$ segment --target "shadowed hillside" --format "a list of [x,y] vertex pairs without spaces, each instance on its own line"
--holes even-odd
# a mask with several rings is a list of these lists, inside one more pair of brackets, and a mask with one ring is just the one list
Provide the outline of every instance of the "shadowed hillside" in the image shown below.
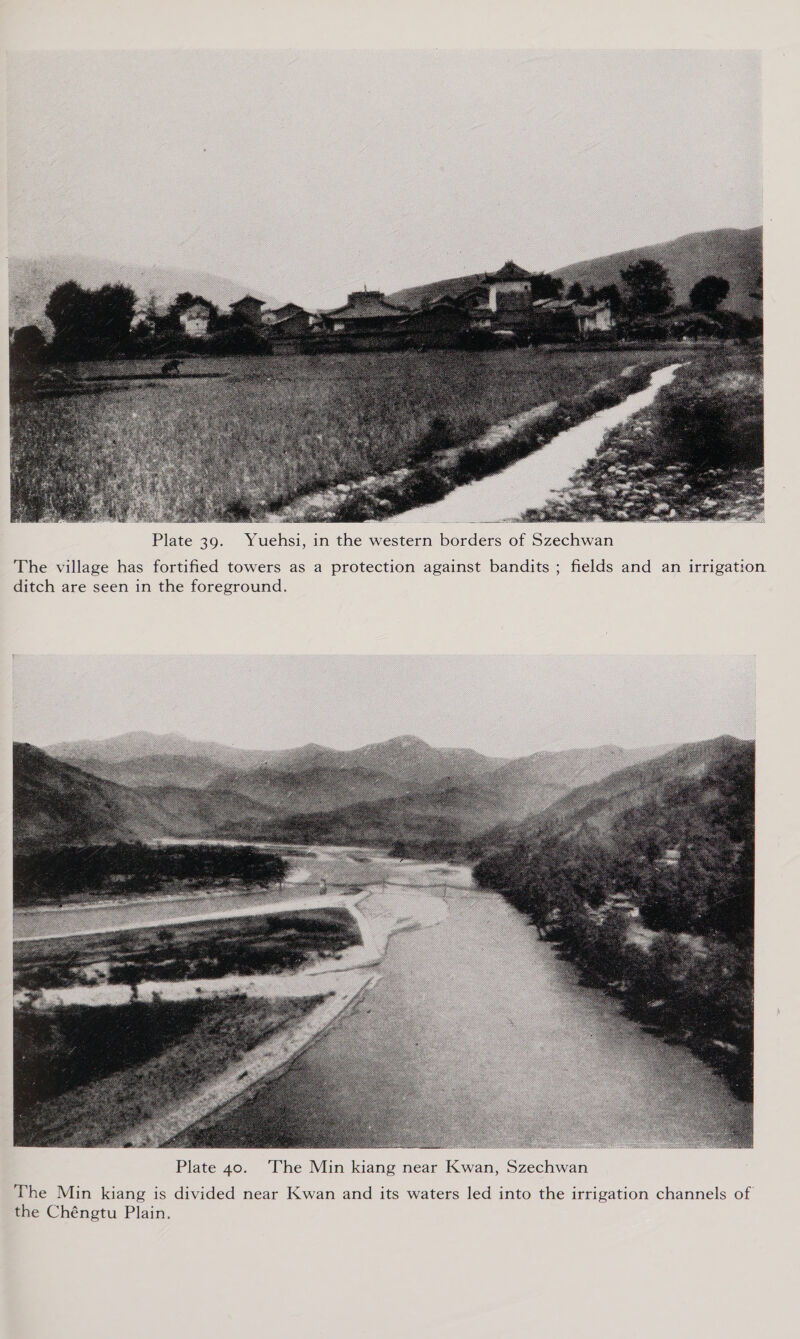
[[620,815],[647,802],[658,800],[674,782],[702,778],[714,764],[752,746],[730,736],[721,736],[716,739],[683,745],[649,761],[619,770],[594,784],[579,786],[538,814],[519,824],[502,826],[485,832],[471,847],[473,855],[492,848],[500,849],[544,837],[573,837],[585,830],[595,837],[607,835]]
[[170,833],[169,823],[160,807],[136,791],[89,775],[72,766],[53,759],[37,748],[24,743],[14,745],[13,803],[15,845],[19,847],[35,845],[77,844],[124,840],[153,840]]

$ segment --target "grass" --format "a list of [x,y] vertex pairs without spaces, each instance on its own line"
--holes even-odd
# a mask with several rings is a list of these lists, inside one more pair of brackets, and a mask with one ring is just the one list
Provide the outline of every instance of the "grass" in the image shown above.
[[673,381],[659,392],[653,404],[609,432],[599,450],[545,506],[525,514],[526,521],[692,521],[697,520],[748,521],[761,519],[763,508],[763,387],[761,350],[739,346],[704,352],[691,349]]
[[18,1011],[15,1015],[15,1141],[16,1145],[89,1147],[111,1143],[131,1127],[170,1108],[200,1084],[220,1073],[279,1028],[300,1017],[319,1002],[317,998],[276,1000],[239,998],[224,1000],[137,1003],[116,1007],[70,1007],[48,1012]]
[[[456,444],[471,440],[492,424],[543,402],[571,399],[646,356],[623,350],[517,350],[477,353],[449,350],[409,353],[192,360],[192,379],[148,382],[134,379],[102,392],[19,401],[12,406],[12,518],[18,521],[100,521],[179,522],[251,519],[304,492],[399,468],[429,448],[431,432]],[[134,377],[156,370],[154,363],[78,364],[75,375]],[[202,372],[228,373],[223,379],[195,377]]]

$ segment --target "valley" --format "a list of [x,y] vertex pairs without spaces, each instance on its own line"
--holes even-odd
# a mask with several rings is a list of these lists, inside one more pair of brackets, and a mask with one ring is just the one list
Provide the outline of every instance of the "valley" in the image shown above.
[[[39,747],[16,745],[14,932],[17,1140],[24,1143],[209,1146],[743,1146],[750,1140],[746,1037],[747,842],[749,744],[728,736],[671,747],[565,749],[506,759],[466,749],[437,749],[408,734],[348,751],[310,745],[283,751],[240,750],[171,736],[141,734]],[[717,991],[717,975],[735,971],[743,986],[712,1016],[647,1013],[658,991]],[[733,889],[744,910],[719,919]],[[678,829],[697,834],[682,858]],[[631,977],[630,994],[620,994],[613,972]],[[637,869],[630,840],[651,853]]]

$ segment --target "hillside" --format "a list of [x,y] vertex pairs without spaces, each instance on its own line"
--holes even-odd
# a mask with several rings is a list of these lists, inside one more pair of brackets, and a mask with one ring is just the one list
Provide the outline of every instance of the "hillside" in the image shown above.
[[671,241],[626,251],[573,264],[555,271],[556,276],[563,279],[566,291],[576,280],[586,287],[593,283],[597,288],[615,282],[621,287],[620,270],[643,258],[651,258],[664,265],[669,272],[675,293],[675,304],[688,304],[690,290],[698,280],[711,273],[729,279],[730,291],[724,307],[751,316],[760,309],[760,304],[750,296],[756,285],[762,266],[762,227],[749,229],[726,229],[688,234]]
[[594,837],[607,836],[617,818],[627,811],[660,799],[672,784],[702,778],[713,765],[753,746],[731,736],[722,736],[715,739],[683,745],[660,756],[617,771],[591,784],[579,786],[537,814],[518,824],[502,825],[484,832],[479,841],[472,843],[471,854],[478,854],[491,849],[500,850],[534,841],[542,836],[573,837],[585,832]]
[[214,782],[220,774],[220,764],[211,760],[200,757],[186,757],[179,754],[164,753],[147,755],[127,760],[110,761],[90,756],[86,758],[59,758],[60,761],[68,761],[94,776],[133,788],[171,786],[202,788]]
[[[731,287],[725,306],[749,316],[755,314],[760,305],[749,294],[754,290],[762,265],[762,227],[749,229],[724,229],[688,234],[672,240],[573,263],[552,272],[564,281],[565,292],[576,280],[586,288],[593,284],[598,288],[614,282],[621,287],[620,270],[642,258],[654,259],[669,269],[677,304],[687,304],[690,290],[699,279],[711,273],[728,279]],[[483,274],[470,274],[403,289],[389,295],[389,301],[414,307],[449,294],[455,297],[483,280]],[[527,266],[529,258],[522,257],[518,262]],[[532,269],[539,269],[534,256]]]
[[157,810],[173,834],[185,838],[219,838],[239,835],[251,839],[260,839],[267,835],[272,813],[256,802],[241,794],[169,785],[142,787],[138,793]]
[[89,775],[72,766],[53,759],[35,747],[23,743],[14,745],[13,804],[15,846],[74,844],[116,841],[153,840],[170,833],[170,823],[160,806],[138,792]]
[[277,305],[277,300],[258,289],[217,275],[187,270],[127,264],[112,260],[74,255],[48,255],[37,259],[9,257],[9,324],[15,327],[31,323],[49,327],[44,311],[50,293],[56,285],[73,279],[84,287],[97,288],[107,283],[119,283],[131,286],[140,300],[146,301],[153,292],[159,306],[166,306],[178,292],[187,291],[201,295],[223,309],[249,292],[271,305]]
[[242,773],[226,773],[219,776],[204,793],[210,803],[217,794],[229,793],[253,801],[271,816],[286,813],[310,813],[344,805],[396,795],[405,789],[404,783],[385,774],[360,767],[328,766],[312,767],[295,772],[277,771],[267,766]]
[[247,770],[268,763],[277,766],[312,765],[320,753],[326,752],[321,746],[309,745],[300,749],[278,750],[244,749],[211,741],[197,741],[177,733],[159,734],[139,730],[100,740],[80,740],[61,742],[47,747],[45,751],[52,756],[78,765],[88,771],[120,768],[134,762],[146,774],[148,770],[171,766],[180,767],[183,763],[196,764],[200,775],[203,763],[215,774],[223,769]]
[[495,768],[490,774],[457,784],[430,785],[393,798],[351,805],[336,810],[300,813],[273,827],[272,832],[284,840],[392,844],[399,839],[410,846],[460,843],[500,823],[510,823],[547,808],[577,786],[604,777],[644,757],[651,758],[664,749],[625,750],[612,745],[598,748],[539,753]]

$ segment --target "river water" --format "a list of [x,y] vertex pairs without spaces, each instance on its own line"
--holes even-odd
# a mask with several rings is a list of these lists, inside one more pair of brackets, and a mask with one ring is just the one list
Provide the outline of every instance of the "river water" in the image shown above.
[[647,388],[631,395],[620,404],[601,411],[589,419],[559,434],[548,444],[502,471],[455,489],[438,502],[403,512],[391,519],[396,522],[495,522],[516,518],[527,510],[542,507],[553,493],[566,486],[569,480],[598,450],[605,433],[651,403],[660,389],[671,381],[679,363],[655,371]]
[[580,986],[577,973],[497,894],[450,889],[445,895],[449,914],[439,925],[398,934],[391,938],[376,987],[298,1058],[287,1073],[257,1091],[247,1104],[220,1118],[216,1125],[180,1138],[182,1146],[279,1148],[298,1147],[738,1147],[751,1143],[751,1108],[733,1096],[722,1080],[682,1047],[667,1045],[621,1015],[619,1003],[602,992]]

